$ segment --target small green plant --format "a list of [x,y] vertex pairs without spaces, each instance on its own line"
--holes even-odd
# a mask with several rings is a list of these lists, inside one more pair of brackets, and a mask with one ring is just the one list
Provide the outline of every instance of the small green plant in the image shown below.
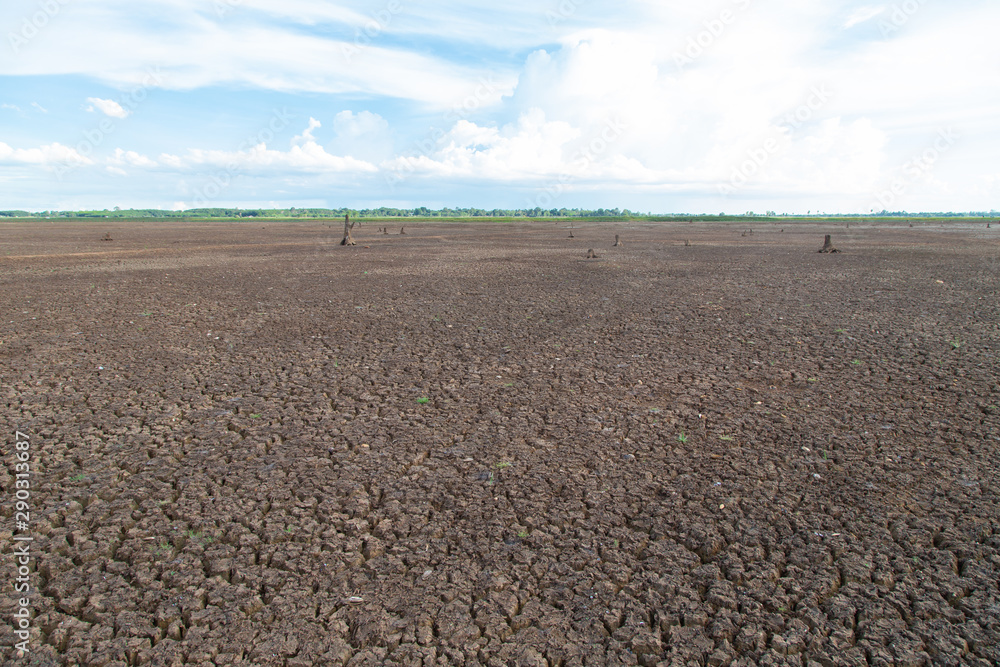
[[720,440],[728,442],[732,441],[735,439],[731,436],[727,435],[722,435],[721,437],[720,435]]
[[860,365],[863,363],[859,360],[856,359],[851,361],[852,365]]
[[252,413],[250,416],[251,419],[257,419],[261,417],[262,415],[259,413]]
[[146,317],[147,317],[153,314],[152,311],[146,310],[141,313],[141,316]]
[[528,537],[528,531],[526,530],[520,530],[517,534],[517,535],[520,539],[524,539]]
[[204,535],[204,533],[200,531],[188,530],[186,534],[188,538],[203,545],[213,542],[213,537]]
[[503,461],[496,464],[495,463],[495,468],[499,470],[501,470],[511,466],[512,464],[508,462]]
[[492,486],[494,483],[494,474],[491,470],[486,481],[486,482],[488,486]]
[[84,474],[80,473],[69,478],[71,480],[69,481],[78,482],[83,481],[87,478]]
[[961,341],[957,338],[957,337],[948,342],[951,345],[952,349],[959,349],[962,345]]
[[439,322],[441,321],[441,318],[437,316],[433,316],[435,317],[432,317],[432,321]]
[[807,382],[811,383],[815,383],[819,381],[818,380],[817,378],[807,378]]
[[419,397],[421,398],[417,398],[417,403],[423,405],[429,403],[430,399],[427,397]]
[[846,330],[841,328],[834,331],[837,333],[846,333]]
[[688,441],[688,437],[683,430],[678,435],[677,437],[678,441],[682,443],[686,443]]

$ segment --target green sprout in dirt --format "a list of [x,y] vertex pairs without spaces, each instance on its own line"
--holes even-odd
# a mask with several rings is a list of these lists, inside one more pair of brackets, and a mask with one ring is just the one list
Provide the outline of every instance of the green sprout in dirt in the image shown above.
[[204,545],[213,542],[213,537],[204,535],[204,533],[200,531],[188,530],[187,533],[187,537],[200,544]]
[[733,441],[735,439],[731,436],[727,435],[722,435],[721,437],[720,435],[720,440],[724,441],[729,442]]
[[518,538],[523,539],[527,538],[528,536],[528,531],[526,530],[520,530],[517,534]]
[[846,330],[841,328],[842,329],[837,329],[836,328],[835,333],[846,333]]
[[71,480],[69,481],[78,482],[83,481],[87,478],[84,474],[80,473],[69,478]]
[[257,419],[261,417],[262,415],[259,413],[252,413],[250,416],[251,419]]
[[952,348],[956,350],[960,348],[962,345],[961,341],[956,337],[950,341],[949,342]]
[[862,361],[856,359],[851,361],[852,365],[861,365],[862,363]]
[[678,435],[677,437],[678,441],[682,443],[682,444],[687,442],[688,441],[688,437],[683,430]]
[[417,400],[418,404],[424,405],[425,404],[429,403],[430,399],[427,397],[418,397]]
[[511,466],[512,464],[509,462],[502,461],[494,465],[495,469],[501,470]]
[[492,486],[494,483],[494,474],[491,470],[486,481],[486,482],[488,486]]

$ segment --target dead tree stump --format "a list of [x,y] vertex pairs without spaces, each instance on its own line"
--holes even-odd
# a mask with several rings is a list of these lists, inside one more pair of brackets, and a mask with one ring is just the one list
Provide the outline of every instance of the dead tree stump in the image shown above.
[[112,236],[111,238],[110,232],[106,232],[106,234],[101,239],[101,241],[113,241]]
[[613,247],[623,247],[623,243],[620,242],[619,235],[615,234],[615,242]]
[[340,244],[343,246],[352,246],[356,245],[351,235],[351,231],[356,223],[351,223],[349,219],[349,214],[345,214],[344,227],[344,236]]
[[595,259],[599,257],[594,250],[594,249],[590,248],[592,249],[588,249],[586,257],[588,259]]
[[401,235],[405,235],[405,227],[401,227],[399,234]]
[[690,244],[690,240],[686,239],[685,242],[685,247],[690,247],[691,243]]
[[817,253],[839,253],[840,251],[832,246],[831,239],[831,235],[825,235],[825,241],[823,247]]

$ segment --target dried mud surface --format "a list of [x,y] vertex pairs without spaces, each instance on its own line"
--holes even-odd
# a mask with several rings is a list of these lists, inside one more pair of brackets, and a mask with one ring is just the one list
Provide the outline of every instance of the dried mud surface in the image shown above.
[[[407,234],[375,235],[375,222],[356,230],[357,248],[338,247],[337,223],[0,223],[0,401],[4,439],[0,645],[12,645],[13,433],[30,433],[34,466],[31,531],[35,538],[32,653],[19,661],[5,648],[6,663],[68,665],[802,665],[1000,665],[1000,327],[1000,231],[976,227],[765,225],[744,236],[744,225],[672,224],[575,225],[573,240],[558,224],[407,224]],[[817,255],[826,232],[843,254]]]

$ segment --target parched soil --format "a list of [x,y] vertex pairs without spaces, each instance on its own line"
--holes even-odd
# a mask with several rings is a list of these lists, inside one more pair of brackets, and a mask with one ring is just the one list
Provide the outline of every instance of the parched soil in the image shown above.
[[[355,230],[356,248],[339,247],[338,222],[101,222],[0,223],[0,424],[3,430],[0,637],[5,664],[78,665],[797,665],[1000,665],[1000,230],[978,225],[836,224],[707,224],[575,224],[571,240],[563,223],[406,223],[406,234],[376,235],[374,221]],[[31,436],[32,653],[17,659],[14,630],[14,429]],[[841,254],[816,254],[828,232]]]

